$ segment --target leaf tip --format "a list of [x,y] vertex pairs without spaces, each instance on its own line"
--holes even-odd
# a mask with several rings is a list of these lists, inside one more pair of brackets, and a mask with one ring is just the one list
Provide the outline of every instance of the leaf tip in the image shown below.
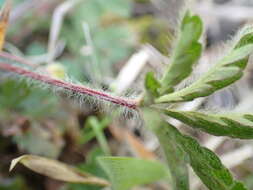
[[24,156],[21,156],[12,160],[11,163],[9,170],[10,173],[14,168],[26,155],[22,155]]

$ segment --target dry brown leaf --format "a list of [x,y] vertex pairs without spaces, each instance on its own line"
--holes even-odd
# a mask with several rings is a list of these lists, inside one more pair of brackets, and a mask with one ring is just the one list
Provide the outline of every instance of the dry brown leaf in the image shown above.
[[112,133],[116,140],[121,141],[126,141],[130,146],[132,150],[136,153],[138,157],[145,159],[153,160],[157,160],[157,159],[154,153],[148,150],[143,144],[140,139],[135,136],[129,131],[127,129],[119,128],[113,125],[110,125],[109,128],[110,132]]
[[9,0],[7,0],[2,9],[1,8],[0,17],[0,50],[1,52],[5,41],[5,37],[6,31],[8,24],[9,17],[11,6],[11,4]]
[[126,137],[127,141],[131,147],[132,147],[135,152],[139,157],[144,159],[155,160],[157,159],[154,153],[148,150],[143,144],[140,139],[131,134],[132,133],[126,132]]
[[90,174],[81,172],[76,169],[61,162],[54,160],[38,156],[32,155],[24,155],[22,156],[12,160],[10,168],[10,172],[19,162],[21,163],[28,168],[38,173],[49,177],[57,180],[74,183],[93,184],[93,185],[106,186],[110,185],[106,180],[93,176]]

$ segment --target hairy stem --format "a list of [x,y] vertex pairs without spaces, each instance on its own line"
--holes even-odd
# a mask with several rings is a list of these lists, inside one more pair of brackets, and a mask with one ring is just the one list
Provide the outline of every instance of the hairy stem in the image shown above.
[[0,63],[0,69],[6,71],[18,74],[19,75],[32,79],[48,84],[66,89],[72,91],[72,92],[76,92],[93,97],[107,101],[118,105],[127,107],[131,109],[137,109],[138,104],[137,101],[132,100],[128,100],[128,99],[115,96],[86,87],[85,86],[73,84],[68,82],[53,78],[49,76],[36,73],[17,66],[11,65],[4,63]]
[[38,66],[34,64],[33,64],[21,57],[16,56],[8,53],[6,52],[0,52],[0,57],[3,58],[11,60],[15,62],[17,62],[21,64],[33,67]]

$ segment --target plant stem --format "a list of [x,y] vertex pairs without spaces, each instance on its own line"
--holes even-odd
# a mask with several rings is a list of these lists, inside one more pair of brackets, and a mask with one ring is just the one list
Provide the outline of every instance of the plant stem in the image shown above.
[[28,61],[27,62],[24,58],[13,55],[6,52],[0,52],[0,57],[3,58],[11,60],[19,63],[25,65],[33,67],[35,67],[38,65],[33,64]]
[[0,63],[0,69],[5,71],[12,72],[25,77],[39,81],[44,83],[63,88],[69,90],[73,92],[76,92],[93,97],[107,101],[118,105],[127,107],[131,109],[137,109],[138,105],[137,101],[133,100],[128,100],[128,99],[115,96],[109,94],[104,92],[99,91],[80,85],[73,84],[68,82],[53,78],[49,76],[36,73],[37,72],[30,71],[20,67],[3,63]]

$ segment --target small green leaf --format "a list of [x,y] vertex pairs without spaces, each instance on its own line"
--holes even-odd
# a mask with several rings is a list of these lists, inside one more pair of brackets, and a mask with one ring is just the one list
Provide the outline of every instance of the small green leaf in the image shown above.
[[148,184],[167,177],[168,176],[168,172],[165,166],[160,163],[156,161],[145,160],[133,158],[123,157],[99,157],[98,160],[100,164],[105,171],[108,175],[112,183],[113,187],[114,190],[126,190],[130,189],[135,186],[139,185]]
[[[85,121],[85,126],[83,128],[81,132],[81,139],[80,137],[79,143],[84,144],[88,142],[94,138],[95,136],[96,138],[96,134],[93,129],[90,125],[90,121],[88,119],[86,123]],[[107,117],[103,118],[99,123],[100,124],[99,127],[99,131],[101,131],[101,132],[110,124],[111,120],[111,118]]]
[[157,89],[161,87],[161,86],[160,82],[156,79],[153,72],[149,72],[146,74],[145,81],[145,86],[148,91],[155,97],[159,96],[158,95],[158,93]]
[[173,87],[178,84],[184,79],[188,77],[191,74],[193,65],[197,62],[201,54],[202,48],[201,44],[198,42],[203,30],[203,25],[201,19],[197,15],[191,16],[189,10],[185,15],[182,21],[178,37],[175,48],[173,51],[171,58],[171,62],[161,81],[162,85],[160,89],[160,94],[164,95],[163,94],[174,91]]
[[200,178],[205,185],[211,190],[247,190],[243,185],[243,184],[233,179],[233,178],[228,169],[225,168],[218,157],[213,152],[208,149],[201,146],[199,144],[196,140],[188,136],[182,135],[176,128],[169,124],[165,125],[163,130],[165,135],[167,135],[167,138],[171,138],[172,135],[178,144],[178,145],[184,152],[188,154],[189,160],[191,166],[195,172]]
[[250,54],[253,52],[253,27],[246,27],[239,32],[238,36],[232,46],[233,47],[231,51],[205,74],[199,79],[195,82],[189,86],[183,89],[170,94],[165,95],[158,98],[155,102],[157,103],[180,102],[185,101],[189,101],[194,99],[200,97],[208,96],[216,91],[225,87],[233,83],[241,78],[243,74],[243,70],[244,70],[248,62]]
[[95,134],[99,144],[103,151],[104,151],[105,155],[109,156],[111,153],[110,154],[110,149],[108,143],[104,134],[102,130],[100,129],[103,129],[103,125],[102,122],[101,122],[94,116],[92,116],[88,118],[87,122],[93,130]]
[[165,114],[178,120],[194,128],[197,128],[213,135],[220,136],[228,136],[234,138],[248,139],[252,139],[253,137],[253,115],[247,114],[206,114],[197,112],[189,111],[164,110]]

